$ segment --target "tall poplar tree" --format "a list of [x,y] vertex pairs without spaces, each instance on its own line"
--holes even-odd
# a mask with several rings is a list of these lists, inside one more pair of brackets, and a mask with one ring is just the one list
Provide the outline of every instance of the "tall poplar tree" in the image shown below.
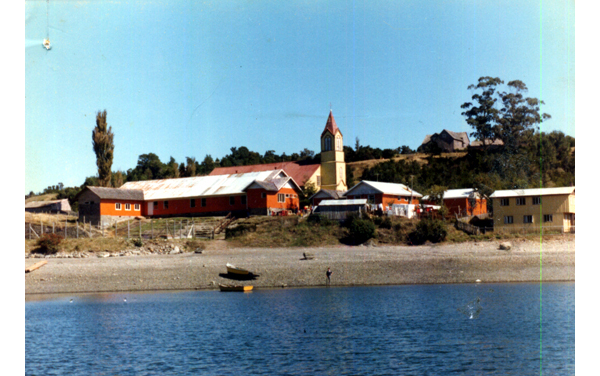
[[114,149],[112,127],[108,127],[106,120],[107,113],[105,109],[103,112],[98,112],[96,119],[96,126],[93,131],[92,136],[93,149],[96,155],[96,160],[98,171],[99,184],[104,187],[111,187],[111,168],[113,159]]

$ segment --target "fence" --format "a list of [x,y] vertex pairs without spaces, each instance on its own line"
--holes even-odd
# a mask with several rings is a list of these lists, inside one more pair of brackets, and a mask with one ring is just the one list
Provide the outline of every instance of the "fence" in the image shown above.
[[231,218],[214,217],[205,219],[193,218],[157,219],[134,219],[123,221],[109,226],[105,225],[94,225],[76,220],[66,220],[61,222],[43,223],[25,222],[25,237],[30,240],[39,238],[43,235],[52,233],[60,235],[66,238],[88,238],[111,237],[154,239],[208,238],[213,239],[217,236],[224,233],[224,228],[232,222]]

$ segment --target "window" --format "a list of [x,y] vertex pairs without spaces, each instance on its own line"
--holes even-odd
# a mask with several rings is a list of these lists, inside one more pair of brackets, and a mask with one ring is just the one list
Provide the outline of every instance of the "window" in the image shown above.
[[504,224],[512,224],[513,222],[513,216],[504,216]]
[[290,197],[290,194],[285,194],[285,197],[288,198]]
[[163,201],[163,207],[164,209],[168,209],[168,203],[170,202],[166,201]]
[[136,204],[138,203],[134,204],[134,210],[139,211],[140,209],[140,204]]
[[156,201],[153,203],[153,206],[156,210],[159,206],[159,203],[160,202]]
[[277,197],[278,197],[278,202],[281,203],[285,203],[285,195],[280,193]]
[[201,198],[201,207],[206,207],[206,198]]
[[336,150],[337,150],[341,151],[342,149],[342,141],[341,137],[337,136],[336,139]]
[[318,176],[316,177],[317,181],[317,186],[321,186],[321,176]]
[[121,210],[121,203],[115,203],[115,210]]
[[525,215],[523,218],[523,223],[533,223],[533,219],[532,215]]
[[191,208],[195,208],[196,205],[195,200],[196,199],[190,199],[190,206]]
[[541,203],[541,197],[533,197],[532,200],[532,204],[535,205],[540,205]]
[[553,222],[553,215],[549,214],[551,215],[544,215],[543,217],[543,221],[546,222]]
[[369,203],[373,204],[375,201],[375,196],[373,195],[368,195],[368,203]]
[[504,198],[500,199],[500,206],[509,206],[509,199],[507,198]]
[[326,136],[324,140],[324,151],[331,151],[332,147],[332,141],[330,136]]
[[230,196],[229,199],[229,203],[231,206],[235,205],[235,196]]
[[247,196],[241,196],[241,203],[242,205],[246,205]]
[[526,205],[526,198],[524,197],[520,197],[516,198],[516,205],[520,206],[525,205]]
[[130,203],[126,203],[125,205],[125,209],[126,211],[130,211],[131,209],[131,205]]
[[264,192],[261,193],[261,198],[265,199],[266,197],[266,193]]

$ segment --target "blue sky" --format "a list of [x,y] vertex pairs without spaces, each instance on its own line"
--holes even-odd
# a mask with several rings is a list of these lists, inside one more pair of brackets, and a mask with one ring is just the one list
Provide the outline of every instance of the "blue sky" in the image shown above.
[[[201,161],[207,153],[217,159],[229,153],[231,147],[245,146],[262,154],[268,150],[289,154],[308,148],[318,153],[320,135],[331,107],[346,144],[353,146],[357,136],[362,144],[381,148],[418,147],[426,135],[445,129],[470,132],[459,107],[473,95],[466,88],[482,76],[497,76],[506,81],[521,79],[529,88],[529,95],[545,100],[544,111],[552,115],[542,130],[559,130],[575,137],[575,34],[573,1],[292,1],[49,1],[25,1],[25,194],[61,182],[68,186],[81,185],[86,177],[97,173],[91,139],[96,111],[106,109],[115,137],[115,155],[112,170],[134,168],[140,154],[155,152],[165,163],[171,155],[180,163],[189,155]],[[48,35],[53,47],[47,52],[40,43]]]

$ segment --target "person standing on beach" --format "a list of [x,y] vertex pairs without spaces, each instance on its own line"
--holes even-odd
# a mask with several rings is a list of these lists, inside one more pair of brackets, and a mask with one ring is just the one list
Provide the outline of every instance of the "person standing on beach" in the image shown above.
[[329,286],[331,282],[331,279],[330,279],[332,272],[330,268],[328,267],[327,271],[326,272],[326,286]]

